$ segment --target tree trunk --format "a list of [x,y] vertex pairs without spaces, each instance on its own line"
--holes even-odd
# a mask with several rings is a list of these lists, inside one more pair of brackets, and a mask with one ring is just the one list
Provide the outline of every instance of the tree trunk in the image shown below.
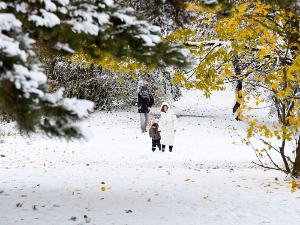
[[[236,112],[240,106],[241,105],[238,101],[237,102],[238,98],[242,98],[242,94],[241,93],[243,85],[243,82],[240,80],[238,80],[236,86],[235,90],[236,98],[236,102],[233,108],[233,113],[237,113]],[[236,120],[239,120],[238,116],[237,115]]]
[[[241,67],[240,62],[238,58],[239,57],[236,57],[233,62],[233,64],[236,76],[238,78],[235,90],[236,100],[236,102],[233,108],[233,115],[237,111],[241,104],[238,101],[238,99],[243,98],[242,94],[243,80],[240,76],[241,76]],[[235,119],[238,121],[240,120],[237,113],[237,115]]]
[[293,169],[292,174],[294,177],[298,177],[299,176],[300,168],[300,137],[299,135],[297,143],[296,154],[295,161]]
[[285,148],[285,144],[286,140],[285,138],[282,143],[282,146],[280,148],[280,153],[285,166],[286,174],[290,174],[291,172],[286,158],[284,152]]
[[[283,97],[282,106],[282,114],[283,132],[283,137],[282,146],[280,147],[280,151],[282,159],[284,163],[287,175],[288,174],[292,173],[291,172],[284,152],[285,150],[286,136],[285,138],[286,133],[286,129],[287,123],[286,118],[286,97]],[[284,91],[286,91],[287,87],[287,76],[285,66],[285,59],[282,60],[283,70],[283,75],[284,87]]]

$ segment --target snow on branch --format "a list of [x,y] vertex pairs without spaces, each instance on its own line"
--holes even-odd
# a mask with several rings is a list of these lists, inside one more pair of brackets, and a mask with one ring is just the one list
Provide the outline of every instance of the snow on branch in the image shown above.
[[53,48],[59,50],[63,50],[71,53],[75,53],[75,52],[74,50],[70,48],[68,43],[62,44],[64,43],[57,42],[54,46]]
[[36,26],[40,26],[53,27],[56,25],[60,24],[60,20],[57,15],[56,15],[53,13],[47,11],[43,9],[40,9],[42,16],[33,15],[29,16],[28,20],[31,21],[35,22]]
[[60,88],[58,91],[52,94],[50,93],[46,93],[43,98],[43,101],[48,102],[52,104],[52,107],[56,107],[59,106],[66,110],[71,112],[71,114],[75,115],[79,118],[81,119],[84,117],[88,116],[89,112],[92,112],[94,107],[94,103],[90,101],[86,100],[79,100],[75,98],[63,98],[63,96],[64,88]]
[[15,30],[21,28],[22,24],[18,19],[16,19],[15,15],[8,13],[1,13],[0,16],[0,31],[6,30],[7,31]]

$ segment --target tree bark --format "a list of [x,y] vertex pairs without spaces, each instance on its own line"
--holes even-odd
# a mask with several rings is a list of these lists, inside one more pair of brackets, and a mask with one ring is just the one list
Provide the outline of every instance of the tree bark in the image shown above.
[[[241,104],[238,101],[239,98],[243,98],[242,93],[243,84],[243,80],[241,77],[237,82],[235,90],[236,100],[236,102],[233,108],[233,115],[237,111]],[[235,73],[237,77],[241,76],[241,67],[240,62],[238,58],[239,57],[236,57],[233,62],[233,66],[234,66]],[[235,119],[238,121],[240,120],[238,116],[238,114]]]
[[292,174],[294,177],[298,177],[299,176],[300,168],[300,135],[298,138],[296,150],[295,149],[296,153],[295,161],[293,169]]

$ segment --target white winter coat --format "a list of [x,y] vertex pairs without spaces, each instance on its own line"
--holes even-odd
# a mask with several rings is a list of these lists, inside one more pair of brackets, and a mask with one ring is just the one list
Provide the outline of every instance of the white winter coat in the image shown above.
[[173,111],[171,109],[170,111],[170,106],[167,102],[163,102],[161,107],[162,109],[163,105],[167,105],[168,107],[168,108],[167,112],[161,112],[160,126],[158,128],[159,131],[161,131],[161,144],[165,145],[174,146],[175,134],[174,130],[177,130],[177,118]]

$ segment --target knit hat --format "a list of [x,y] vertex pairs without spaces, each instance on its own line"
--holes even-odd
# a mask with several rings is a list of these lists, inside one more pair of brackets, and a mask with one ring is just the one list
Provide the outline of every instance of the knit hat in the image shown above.
[[157,126],[157,123],[154,119],[151,124],[151,126]]
[[144,89],[145,87],[148,88],[148,86],[149,85],[145,84],[143,86]]

